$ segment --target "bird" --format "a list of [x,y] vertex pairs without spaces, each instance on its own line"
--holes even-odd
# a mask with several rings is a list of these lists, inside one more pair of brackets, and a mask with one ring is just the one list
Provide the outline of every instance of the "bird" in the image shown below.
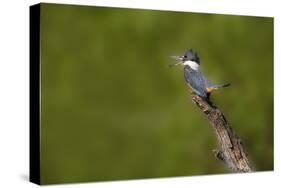
[[178,63],[172,64],[169,66],[183,65],[184,67],[184,76],[185,80],[193,92],[199,96],[205,99],[209,99],[210,95],[215,91],[221,88],[227,87],[230,86],[230,83],[222,84],[220,85],[211,83],[206,77],[200,70],[200,59],[198,53],[192,50],[193,49],[188,49],[184,54],[183,56],[170,56],[173,58],[180,61]]

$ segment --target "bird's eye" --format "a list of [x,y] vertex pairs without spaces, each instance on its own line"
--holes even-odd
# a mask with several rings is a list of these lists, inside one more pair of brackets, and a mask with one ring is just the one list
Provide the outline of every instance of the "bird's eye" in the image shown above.
[[187,58],[186,54],[185,56],[184,54],[184,58]]

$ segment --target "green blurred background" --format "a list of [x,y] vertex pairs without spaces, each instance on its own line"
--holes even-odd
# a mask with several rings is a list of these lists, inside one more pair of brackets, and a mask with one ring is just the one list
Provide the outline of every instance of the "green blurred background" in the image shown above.
[[195,49],[200,54],[202,71],[215,83],[232,82],[231,87],[217,91],[212,97],[215,103],[222,109],[231,125],[241,138],[251,161],[257,171],[273,170],[273,18],[253,17],[145,10],[49,4],[41,4],[41,55],[42,87],[41,97],[42,101],[41,122],[41,167],[42,183],[47,184],[73,182],[114,180],[227,173],[223,163],[214,157],[212,150],[217,148],[215,134],[206,119],[192,102],[183,77],[183,67],[169,68],[167,64],[176,62],[168,57],[171,55],[181,55],[189,48]]

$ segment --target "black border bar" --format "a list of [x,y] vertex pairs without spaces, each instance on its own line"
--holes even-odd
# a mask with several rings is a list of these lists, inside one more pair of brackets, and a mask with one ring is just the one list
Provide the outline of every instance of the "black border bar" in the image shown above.
[[30,6],[30,61],[30,158],[29,165],[30,175],[29,180],[34,183],[40,184],[40,4],[35,4],[37,5]]

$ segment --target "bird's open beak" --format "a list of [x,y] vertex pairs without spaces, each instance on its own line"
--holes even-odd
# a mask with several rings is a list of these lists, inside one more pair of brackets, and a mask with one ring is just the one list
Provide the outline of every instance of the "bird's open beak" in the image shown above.
[[170,56],[171,58],[182,61],[183,57],[181,56]]
[[168,65],[171,67],[179,65],[184,63],[182,61],[183,59],[183,57],[181,56],[170,56],[170,57],[179,61],[180,62],[172,64]]

